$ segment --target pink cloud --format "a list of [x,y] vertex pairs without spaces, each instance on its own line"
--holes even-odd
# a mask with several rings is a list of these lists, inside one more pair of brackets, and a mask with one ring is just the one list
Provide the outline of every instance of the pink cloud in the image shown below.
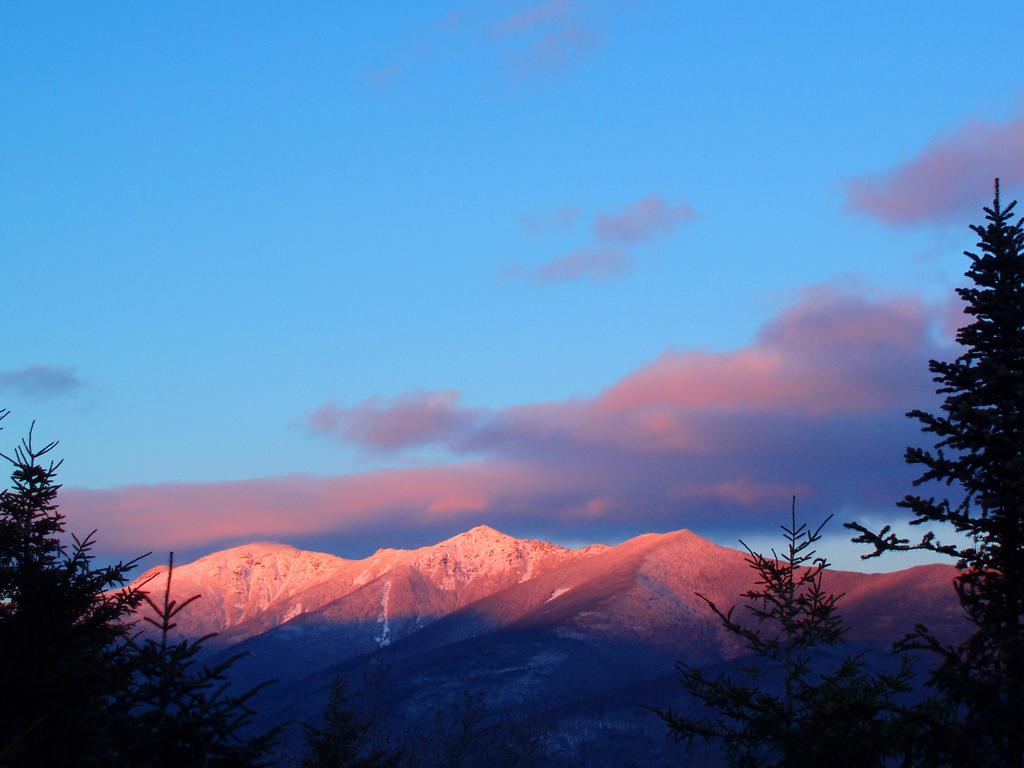
[[457,406],[458,392],[454,390],[435,392],[407,392],[389,403],[373,397],[352,408],[344,408],[331,403],[320,406],[308,417],[307,424],[312,432],[325,435],[338,436],[378,449],[398,449],[450,439],[471,417]]
[[949,355],[932,341],[944,318],[910,297],[869,298],[829,286],[811,291],[767,322],[749,345],[725,352],[671,350],[591,397],[529,404],[489,411],[461,408],[454,391],[405,395],[393,401],[370,400],[353,408],[323,407],[310,416],[309,429],[378,450],[402,450],[428,445],[448,451],[451,464],[323,478],[289,477],[231,483],[157,485],[95,491],[70,488],[63,498],[75,530],[100,529],[102,545],[123,551],[198,546],[212,542],[335,536],[341,540],[384,543],[409,532],[451,533],[481,521],[529,535],[578,534],[583,520],[594,537],[687,527],[703,530],[742,521],[747,526],[778,519],[790,494],[797,493],[814,514],[891,504],[905,491],[911,475],[902,463],[902,451],[921,439],[916,425],[904,417],[906,410],[934,403],[927,359]]
[[904,225],[957,220],[977,211],[991,200],[993,179],[999,176],[1005,188],[1024,182],[1024,116],[1002,123],[979,120],[970,121],[928,145],[913,160],[882,173],[858,177],[847,181],[847,209],[872,216],[890,224]]
[[596,497],[588,500],[580,509],[582,516],[589,518],[599,518],[607,515],[615,509],[616,505],[613,499],[602,497]]
[[814,289],[764,325],[751,345],[727,352],[668,351],[589,399],[520,405],[493,412],[459,409],[453,392],[405,396],[386,408],[376,404],[343,410],[330,405],[330,424],[318,424],[319,408],[311,421],[311,428],[375,448],[436,444],[460,454],[535,455],[546,446],[604,446],[634,452],[683,451],[706,454],[728,449],[727,441],[712,425],[740,421],[759,415],[808,421],[831,415],[845,417],[901,409],[930,395],[925,361],[935,352],[930,331],[936,320],[921,303],[907,296],[874,300],[827,286]]
[[587,54],[598,46],[600,39],[589,29],[581,23],[577,22],[559,26],[547,31],[543,35],[524,46],[516,56],[515,74],[520,78],[539,71],[557,71],[567,67]]
[[690,482],[675,487],[670,491],[681,498],[700,497],[721,498],[747,507],[755,504],[790,499],[793,495],[806,496],[811,493],[811,488],[805,483],[790,485],[775,483],[757,483],[741,477],[733,480],[715,483]]
[[626,273],[629,268],[629,259],[623,252],[612,249],[577,249],[565,257],[551,262],[537,269],[533,274],[534,279],[543,282],[560,282],[584,279],[595,279],[600,280],[618,277]]
[[492,25],[493,31],[498,34],[517,34],[528,33],[551,24],[560,24],[573,17],[579,11],[574,0],[543,0],[497,20]]
[[633,458],[664,454],[712,457],[735,455],[737,438],[751,445],[764,436],[743,433],[744,423],[785,423],[785,429],[860,420],[869,422],[880,413],[899,421],[904,410],[931,397],[925,361],[936,353],[932,339],[933,320],[921,303],[905,296],[875,300],[825,287],[813,291],[766,323],[752,344],[729,352],[669,351],[589,399],[524,405],[493,412],[458,412],[449,416],[460,425],[459,430],[439,430],[433,442],[459,455],[477,455],[529,461],[589,456],[596,452],[625,454]]
[[[755,343],[742,349],[721,353],[669,351],[605,391],[597,400],[598,407],[609,412],[632,412],[652,408],[744,412],[763,410],[812,413],[870,411],[904,401],[921,390],[914,377],[902,378],[905,367],[900,358],[916,354],[925,342],[929,323],[923,307],[912,300],[898,298],[875,302],[856,295],[826,289],[810,294],[762,327]],[[895,379],[889,371],[899,372]]]
[[330,532],[350,535],[363,529],[426,525],[434,515],[463,519],[485,508],[499,510],[506,498],[513,499],[531,494],[541,495],[557,488],[557,479],[535,470],[494,462],[467,462],[459,465],[376,472],[329,478],[302,475],[224,483],[178,483],[96,490],[71,488],[62,493],[62,503],[75,530],[101,530],[100,544],[107,550],[126,551],[178,549],[199,546],[212,541],[279,539]]
[[967,304],[957,295],[953,295],[944,303],[941,310],[942,316],[941,330],[944,337],[955,337],[958,331],[974,322],[975,318],[966,312]]
[[508,268],[501,273],[503,277],[520,277],[536,283],[560,283],[587,280],[609,280],[618,278],[628,273],[631,268],[631,261],[628,255],[616,249],[596,249],[580,248],[563,257],[529,270],[519,267]]
[[513,13],[496,19],[491,24],[491,34],[507,43],[515,75],[521,77],[540,71],[557,71],[573,63],[598,46],[599,37],[589,20],[584,5],[572,0],[543,0]]
[[426,514],[434,516],[458,516],[466,513],[481,512],[487,510],[491,505],[491,499],[483,497],[471,497],[450,495],[436,499],[426,508]]
[[543,77],[567,69],[598,49],[604,38],[602,28],[607,27],[609,12],[628,10],[628,6],[613,7],[573,0],[542,0],[528,3],[474,3],[448,12],[412,32],[393,52],[386,63],[368,72],[368,82],[388,87],[398,78],[429,70],[434,63],[455,59],[471,64],[485,78],[486,61],[474,58],[478,52],[498,52],[504,74],[518,80],[529,77]]
[[694,217],[694,211],[691,205],[685,202],[670,206],[660,195],[651,194],[632,203],[619,212],[614,214],[604,213],[597,214],[594,225],[594,232],[597,237],[609,241],[628,244],[641,242],[657,235],[667,234],[683,224],[692,221]]

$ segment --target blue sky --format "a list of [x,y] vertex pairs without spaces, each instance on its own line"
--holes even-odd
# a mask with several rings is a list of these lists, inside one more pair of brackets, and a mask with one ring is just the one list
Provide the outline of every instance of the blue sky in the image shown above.
[[[961,254],[986,193],[963,181],[976,204],[958,216],[943,212],[900,222],[851,203],[851,179],[886,179],[948,138],[970,156],[1003,158],[1009,194],[1024,177],[1014,148],[976,147],[969,137],[1018,139],[1022,76],[1011,4],[735,4],[526,1],[512,2],[327,3],[126,5],[8,4],[0,12],[0,233],[7,331],[0,366],[0,400],[14,411],[4,434],[8,443],[35,418],[44,437],[60,437],[67,486],[91,490],[166,483],[219,483],[303,473],[326,477],[494,458],[434,438],[385,446],[353,436],[353,411],[372,397],[371,417],[403,397],[457,389],[459,409],[499,415],[514,407],[590,400],[668,351],[722,353],[744,348],[813,286],[870,297],[912,296],[928,312],[939,312],[966,265]],[[643,199],[693,212],[626,241],[601,236],[596,221],[622,218]],[[713,535],[715,514],[698,506],[656,517],[608,514],[594,536],[682,524]],[[544,281],[543,267],[576,252],[615,260],[614,273]],[[479,503],[467,511],[525,534],[550,530]],[[310,416],[326,404],[341,411],[341,436],[310,428]],[[838,497],[822,506],[889,514],[882,502]],[[306,537],[355,531],[321,522]],[[468,516],[432,525],[458,529]]]

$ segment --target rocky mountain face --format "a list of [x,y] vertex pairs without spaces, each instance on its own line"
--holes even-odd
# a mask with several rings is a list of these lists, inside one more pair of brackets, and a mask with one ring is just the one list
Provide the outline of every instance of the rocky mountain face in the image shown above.
[[[179,631],[192,636],[218,632],[214,642],[226,654],[248,652],[235,669],[240,685],[278,679],[258,703],[266,722],[316,719],[331,680],[338,675],[388,698],[388,720],[393,724],[422,723],[478,694],[491,712],[513,713],[547,734],[543,755],[535,763],[600,765],[601,739],[636,739],[665,749],[662,727],[639,707],[674,695],[674,661],[712,666],[740,661],[745,649],[723,630],[697,592],[728,608],[752,583],[744,552],[715,545],[687,531],[640,536],[619,545],[569,549],[540,541],[514,538],[482,525],[437,544],[413,550],[384,549],[355,561],[278,544],[257,543],[218,552],[173,569],[172,597],[181,599],[200,594],[179,621]],[[952,570],[945,566],[923,566],[891,574],[829,573],[828,588],[845,595],[841,603],[853,649],[881,652],[919,621],[953,637],[963,621],[951,586]],[[154,593],[163,589],[166,569],[161,566],[140,577]]]

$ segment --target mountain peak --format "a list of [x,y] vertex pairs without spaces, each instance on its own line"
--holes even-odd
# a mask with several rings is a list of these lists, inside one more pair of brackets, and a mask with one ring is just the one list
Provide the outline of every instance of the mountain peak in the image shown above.
[[451,542],[484,541],[494,542],[501,541],[519,541],[514,537],[485,524],[481,524],[453,536],[438,543],[438,546]]
[[479,525],[436,544],[414,551],[411,563],[444,589],[452,590],[481,579],[508,579],[523,581],[531,578],[541,569],[570,555],[569,550],[547,542],[516,538],[487,525]]
[[[200,596],[197,607],[179,622],[186,634],[197,635],[225,629],[259,615],[276,603],[335,576],[352,562],[329,554],[303,550],[290,545],[272,542],[253,542],[209,554],[194,561],[175,566],[172,590],[175,598],[181,600],[196,594]],[[137,586],[156,578],[146,589],[159,592],[163,587],[159,580],[167,571],[167,564],[161,564],[149,570],[133,583]]]
[[211,558],[228,559],[235,557],[244,557],[256,554],[276,554],[292,552],[296,553],[301,552],[296,547],[284,543],[268,541],[255,541],[218,551],[198,559],[203,560]]

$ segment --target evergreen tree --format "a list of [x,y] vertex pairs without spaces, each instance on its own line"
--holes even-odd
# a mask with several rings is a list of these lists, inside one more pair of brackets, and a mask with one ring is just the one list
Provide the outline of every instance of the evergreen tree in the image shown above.
[[277,729],[259,735],[246,735],[255,715],[248,702],[268,683],[264,683],[240,695],[231,694],[227,673],[242,653],[212,665],[201,663],[200,658],[204,644],[213,634],[194,639],[172,639],[176,617],[200,596],[195,595],[179,603],[170,598],[173,573],[173,556],[171,552],[162,599],[158,602],[143,592],[143,599],[153,614],[143,618],[156,629],[156,635],[132,639],[132,680],[116,703],[116,709],[123,714],[125,726],[115,756],[115,764],[143,768],[254,768],[267,765],[268,755],[277,737]]
[[371,723],[359,717],[350,706],[344,682],[340,677],[332,683],[328,704],[320,727],[305,725],[306,751],[301,764],[302,768],[396,768],[399,764],[399,753],[388,750],[385,746],[372,743]]
[[846,629],[836,609],[842,596],[828,592],[823,582],[829,563],[812,549],[828,519],[816,530],[796,521],[795,500],[790,526],[782,526],[786,544],[781,556],[773,549],[770,558],[743,545],[748,553],[747,562],[756,575],[754,587],[742,595],[749,617],[736,617],[736,605],[724,612],[710,599],[700,594],[728,632],[743,640],[752,657],[738,676],[723,674],[712,677],[692,665],[678,663],[683,688],[701,705],[695,716],[655,708],[678,741],[700,739],[720,747],[729,765],[757,768],[821,765],[869,768],[882,765],[900,750],[896,697],[910,690],[910,672],[905,659],[896,674],[869,674],[860,656],[847,656],[836,663],[829,652],[840,644]]
[[120,725],[110,717],[108,703],[128,682],[131,662],[125,648],[131,624],[129,617],[141,598],[137,592],[123,587],[135,561],[94,569],[92,562],[93,534],[64,545],[65,519],[56,502],[59,463],[47,459],[57,443],[34,444],[32,429],[11,456],[0,454],[13,466],[11,487],[0,494],[0,764],[7,766],[67,766],[108,764],[102,757]]
[[[125,586],[137,560],[95,569],[92,553],[95,531],[82,539],[67,533],[65,518],[57,505],[59,463],[48,458],[57,443],[35,444],[32,430],[11,455],[0,454],[13,466],[11,487],[0,493],[0,765],[4,768],[35,768],[89,766],[167,767],[202,766],[260,766],[275,734],[244,738],[241,733],[253,717],[247,703],[257,689],[238,697],[227,694],[225,675],[235,658],[211,667],[197,665],[197,657],[206,638],[170,642],[175,616],[196,598],[177,604],[169,599],[170,569],[162,605],[155,602],[138,587]],[[141,639],[134,632],[136,612],[146,602],[157,616],[145,618],[157,628],[159,639]]]
[[[973,321],[957,332],[956,339],[964,353],[951,362],[930,361],[930,369],[943,399],[940,415],[918,410],[908,413],[935,437],[934,449],[908,448],[905,461],[923,469],[914,486],[946,487],[951,498],[909,494],[898,505],[911,513],[910,525],[928,527],[916,545],[892,532],[889,525],[875,532],[856,522],[846,525],[860,534],[853,540],[875,547],[865,558],[892,551],[926,550],[956,559],[955,590],[972,626],[970,637],[958,645],[947,645],[921,625],[903,641],[902,646],[935,652],[939,663],[929,681],[946,705],[945,722],[935,722],[924,763],[1024,767],[1024,231],[1013,213],[1016,202],[1002,206],[997,179],[992,207],[984,209],[986,224],[971,228],[979,236],[979,254],[968,252],[970,287],[956,289]],[[953,539],[939,540],[936,529],[959,534]]]

